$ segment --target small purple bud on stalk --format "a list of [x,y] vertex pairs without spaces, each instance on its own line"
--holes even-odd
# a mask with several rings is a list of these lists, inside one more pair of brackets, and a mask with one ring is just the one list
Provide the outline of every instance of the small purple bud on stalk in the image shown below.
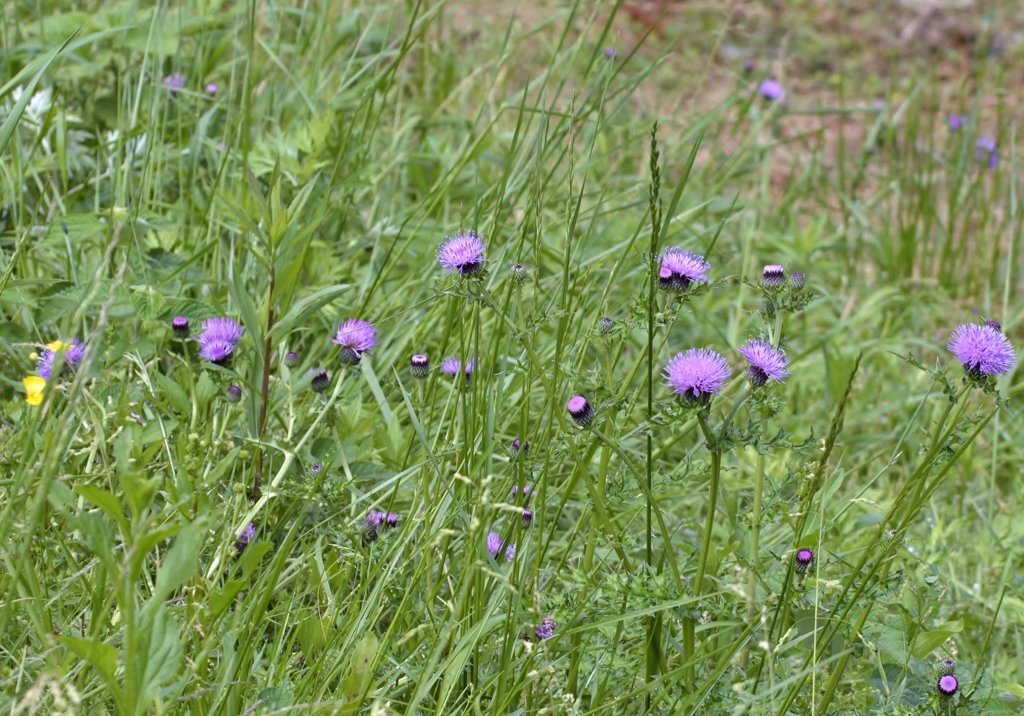
[[363,354],[368,352],[378,345],[376,338],[376,330],[372,325],[365,321],[353,319],[348,319],[338,327],[335,338],[331,341],[340,346],[339,357],[344,364],[351,365],[357,365],[361,360]]
[[481,272],[486,262],[484,255],[484,245],[482,239],[472,231],[458,233],[453,236],[448,237],[440,244],[436,254],[439,265],[449,273],[456,272],[463,277],[472,276]]
[[410,372],[414,377],[419,379],[426,378],[429,374],[429,360],[426,355],[419,354],[412,356],[410,363]]
[[940,676],[952,675],[955,670],[956,662],[951,658],[944,658],[939,664],[939,670]]
[[[515,460],[518,456],[520,450],[521,442],[519,438],[515,438],[510,445],[509,450],[510,459]],[[513,493],[514,495],[515,488],[513,488]]]
[[533,513],[529,510],[524,510],[522,514],[522,521],[524,528],[529,528],[532,523],[532,517]]
[[545,617],[535,629],[535,636],[538,641],[541,641],[549,639],[554,636],[557,626],[556,622],[550,618]]
[[314,478],[318,476],[322,470],[322,464],[317,463],[310,466],[308,473],[311,478]]
[[246,526],[237,537],[234,545],[237,552],[242,553],[255,536],[255,529],[254,524],[250,522]]
[[748,74],[752,72],[755,66],[753,61],[748,59],[744,62],[743,67],[744,73]]
[[[525,499],[531,494],[532,490],[530,486],[526,485],[527,486],[522,486],[521,491]],[[511,495],[514,500],[520,491],[519,486],[513,486],[511,491]]]
[[959,686],[957,678],[951,674],[940,676],[936,684],[936,689],[941,698],[951,698],[956,692]]
[[588,401],[582,396],[575,396],[568,401],[567,406],[567,410],[574,421],[579,426],[584,428],[590,425],[594,416],[594,412]]
[[602,335],[607,335],[611,333],[615,326],[613,319],[609,317],[602,317],[598,323],[598,332]]
[[235,385],[231,385],[226,389],[225,396],[226,399],[229,403],[236,404],[240,402],[242,397],[242,393],[241,388]]
[[616,52],[614,48],[610,47],[605,49],[605,54],[606,58],[612,59],[616,56]]
[[813,564],[814,560],[814,553],[809,549],[800,549],[796,554],[794,568],[797,573],[802,574],[806,572]]
[[766,265],[763,270],[763,285],[766,290],[776,290],[782,287],[785,283],[785,274],[784,267],[780,265]]
[[517,286],[518,286],[525,282],[528,277],[528,272],[524,265],[517,263],[511,267],[509,274],[510,280]]
[[691,349],[686,352],[677,354],[668,363],[663,374],[667,384],[686,402],[700,404],[709,402],[712,395],[718,395],[725,382],[730,376],[730,371],[724,358],[714,351],[707,349]]
[[950,130],[954,132],[958,131],[967,120],[966,116],[955,114],[950,114],[947,118],[947,124]]
[[310,386],[313,391],[318,393],[322,393],[326,391],[330,384],[329,376],[326,370],[314,368],[308,372],[314,374]]
[[301,358],[297,353],[289,351],[286,354],[284,358],[284,362],[286,366],[292,369],[299,366],[301,362]]
[[216,95],[218,91],[217,85],[213,83],[208,83],[205,88],[206,93],[211,97]]
[[795,272],[790,275],[788,280],[790,287],[794,290],[800,290],[804,288],[805,282],[805,278],[803,273]]
[[761,340],[750,340],[739,352],[748,360],[748,377],[753,387],[762,387],[769,381],[780,382],[791,373],[784,369],[789,364],[789,360],[783,351],[773,348],[768,342]]
[[[501,536],[496,532],[492,531],[488,533],[487,542],[487,549],[496,560],[502,546],[502,541]],[[515,544],[510,544],[506,547],[504,555],[507,562],[513,561],[515,553]]]
[[190,336],[190,326],[189,321],[186,317],[180,316],[172,318],[172,331],[177,338],[186,339]]

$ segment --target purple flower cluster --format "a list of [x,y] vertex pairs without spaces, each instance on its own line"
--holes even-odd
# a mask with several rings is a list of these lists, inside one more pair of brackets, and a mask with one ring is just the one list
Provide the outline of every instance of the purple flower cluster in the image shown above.
[[352,366],[359,363],[363,354],[368,352],[378,345],[376,341],[376,330],[372,325],[365,321],[353,319],[348,319],[338,327],[336,335],[332,342],[340,346],[339,356],[342,362]]
[[[503,545],[502,537],[496,532],[492,531],[488,533],[487,542],[487,547],[493,558],[497,559]],[[507,544],[504,553],[505,561],[510,562],[514,559],[515,551],[515,544]]]
[[977,159],[986,163],[987,167],[991,169],[997,166],[999,158],[997,145],[995,140],[989,137],[979,137],[975,143],[975,151]]
[[85,345],[75,338],[68,342],[58,340],[47,344],[37,362],[36,369],[36,375],[44,380],[49,381],[54,371],[54,363],[58,355],[63,351],[63,366],[73,371],[78,367],[84,355]]
[[379,533],[382,528],[391,529],[397,528],[399,518],[397,514],[371,510],[368,514],[365,520],[365,537],[367,542],[373,542],[378,539]]
[[710,268],[703,256],[675,247],[670,247],[660,256],[659,285],[662,289],[684,292],[694,283],[709,283],[706,273]]
[[685,400],[694,403],[708,402],[712,395],[717,395],[731,374],[724,358],[713,350],[703,348],[690,350],[678,354],[669,361],[663,374],[667,384]]
[[202,332],[197,339],[199,346],[199,357],[218,365],[228,365],[233,355],[235,345],[242,335],[243,327],[233,319],[225,317],[207,319],[202,325]]
[[480,273],[484,268],[486,261],[484,254],[485,248],[481,237],[472,231],[458,233],[453,236],[446,237],[437,250],[437,258],[439,265],[449,273],[456,272],[461,276],[470,276]]
[[758,88],[758,92],[765,101],[773,102],[781,99],[784,93],[781,84],[774,80],[770,79],[765,79],[760,84]]
[[976,379],[1001,376],[1011,372],[1016,362],[1015,352],[1011,343],[1001,331],[998,323],[991,322],[981,326],[974,324],[962,324],[953,331],[947,344],[947,348],[963,366],[968,375]]
[[774,348],[767,342],[761,340],[751,340],[739,351],[748,361],[748,376],[751,384],[757,387],[763,386],[770,380],[781,383],[790,373],[785,369],[789,362],[784,352]]
[[236,550],[240,553],[245,549],[255,536],[255,525],[251,522],[249,522],[237,537],[234,545]]
[[550,618],[544,617],[541,621],[540,625],[536,626],[535,631],[535,636],[538,641],[541,641],[549,639],[554,636],[557,626],[556,622]]

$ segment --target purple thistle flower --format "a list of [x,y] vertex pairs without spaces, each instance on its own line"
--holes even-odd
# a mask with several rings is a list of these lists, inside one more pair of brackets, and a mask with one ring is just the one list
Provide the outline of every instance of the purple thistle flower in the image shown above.
[[205,339],[201,335],[199,339],[200,344],[199,357],[217,365],[227,365],[231,360],[233,353],[234,343],[226,340],[216,339]]
[[783,89],[780,83],[770,79],[765,79],[760,84],[758,88],[758,92],[765,100],[774,102],[780,99],[783,94]]
[[744,62],[743,67],[744,72],[750,74],[748,73],[752,72],[755,66],[754,62],[749,59]]
[[956,662],[951,658],[946,657],[939,664],[939,670],[940,676],[952,675],[955,670]]
[[712,394],[716,395],[730,376],[730,371],[724,358],[714,351],[707,349],[691,349],[684,353],[679,353],[669,361],[663,374],[667,384],[684,399],[691,402],[708,402]]
[[473,231],[457,233],[453,236],[448,237],[440,244],[436,254],[439,265],[449,273],[456,271],[462,276],[470,276],[478,273],[483,270],[486,261],[484,257],[484,245],[482,239]]
[[[487,541],[487,548],[491,555],[496,559],[499,552],[503,544],[501,536],[496,532],[492,531],[488,534]],[[505,550],[505,561],[510,562],[514,559],[515,551],[515,544],[508,544]]]
[[190,326],[188,318],[181,316],[177,316],[172,319],[172,330],[175,336],[181,339],[185,339],[189,337],[190,333]]
[[966,123],[968,117],[964,115],[953,114],[949,114],[947,118],[947,123],[949,130],[955,132],[960,129],[962,125]]
[[235,548],[238,552],[242,552],[255,537],[255,525],[251,522],[249,522],[237,537],[235,543]]
[[290,368],[294,368],[299,366],[301,362],[300,356],[294,352],[290,351],[285,354],[284,361],[285,365]]
[[757,387],[763,386],[770,380],[780,382],[791,373],[784,369],[789,364],[789,360],[783,351],[773,348],[768,342],[761,340],[750,340],[739,352],[748,360],[748,376],[751,383]]
[[225,398],[229,403],[236,404],[240,402],[242,397],[242,393],[241,388],[235,385],[230,385],[225,392]]
[[785,283],[785,271],[783,266],[779,265],[766,265],[763,269],[763,285],[765,289],[772,290],[776,290],[782,287]]
[[412,356],[410,363],[410,371],[413,376],[417,378],[426,378],[429,374],[429,360],[426,355],[419,354]]
[[598,332],[602,335],[609,335],[614,329],[615,325],[614,320],[609,317],[602,317],[598,323]]
[[985,137],[979,137],[975,143],[976,156],[979,161],[986,161],[988,168],[994,168],[998,162],[998,155],[996,142],[993,138]]
[[449,375],[455,376],[461,371],[461,362],[458,358],[452,357],[447,357],[441,365],[441,371]]
[[959,686],[957,678],[951,674],[940,676],[936,684],[936,690],[941,697],[948,698],[952,697],[956,692]]
[[591,423],[594,416],[594,412],[588,401],[582,396],[577,395],[570,399],[567,404],[567,410],[574,421],[581,427],[587,427]]
[[802,574],[806,572],[810,568],[814,561],[814,554],[812,550],[804,548],[797,551],[795,559],[794,568],[797,573]]
[[200,348],[199,354],[201,358],[220,364],[226,363],[233,353],[233,349],[243,332],[243,327],[237,322],[230,318],[215,318],[204,321],[202,325],[202,332],[197,338]]
[[524,509],[522,515],[522,521],[524,528],[529,528],[532,523],[532,511]]
[[163,86],[168,89],[172,97],[176,96],[179,89],[183,88],[185,86],[186,80],[184,75],[178,72],[175,72],[163,78]]
[[217,85],[213,83],[208,83],[205,88],[206,93],[210,96],[215,96],[218,91]]
[[606,58],[612,59],[617,55],[616,50],[612,47],[607,47],[604,53]]
[[371,542],[376,541],[381,528],[393,529],[397,527],[399,517],[394,513],[387,513],[380,511],[370,510],[365,520],[366,541]]
[[85,346],[75,337],[69,342],[59,340],[47,344],[37,362],[36,375],[48,381],[53,373],[54,362],[58,354],[63,350],[63,365],[70,370],[76,370],[84,355]]
[[660,258],[659,283],[662,288],[684,292],[694,283],[709,283],[706,273],[711,267],[701,255],[675,247],[667,248]]
[[354,365],[359,363],[363,353],[368,352],[378,345],[376,341],[376,330],[372,325],[365,321],[353,319],[348,319],[339,326],[335,337],[332,342],[341,346],[339,356],[343,363]]
[[[527,485],[523,485],[521,489],[524,499],[529,497],[532,492],[531,487]],[[511,491],[511,495],[514,500],[519,493],[520,489],[519,486],[513,486]]]
[[963,366],[968,375],[976,379],[991,376],[999,376],[1009,373],[1014,367],[1016,360],[1014,349],[1009,340],[1000,332],[989,326],[979,326],[971,323],[961,325],[953,331],[947,344],[947,348]]
[[467,384],[468,384],[475,365],[474,359],[471,358],[467,360],[464,367],[459,359],[455,357],[447,357],[441,365],[441,371],[449,375],[454,376],[458,375],[460,372],[464,373]]
[[535,635],[537,640],[542,641],[550,638],[554,635],[557,625],[555,621],[545,616],[542,620],[540,625],[535,628]]

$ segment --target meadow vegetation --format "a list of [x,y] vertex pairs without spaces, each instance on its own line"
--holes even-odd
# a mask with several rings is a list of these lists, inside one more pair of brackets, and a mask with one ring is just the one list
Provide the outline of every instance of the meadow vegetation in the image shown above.
[[1024,385],[1005,341],[1020,346],[1024,273],[1015,90],[1006,80],[1021,49],[1006,39],[1015,18],[994,6],[959,57],[964,71],[951,82],[940,60],[882,63],[887,79],[858,58],[826,67],[830,46],[798,25],[780,41],[711,6],[647,25],[636,3],[536,4],[516,22],[486,21],[491,4],[331,2],[45,2],[4,4],[0,117],[0,710],[13,714],[1012,714],[1024,711],[1023,428],[1015,405]]

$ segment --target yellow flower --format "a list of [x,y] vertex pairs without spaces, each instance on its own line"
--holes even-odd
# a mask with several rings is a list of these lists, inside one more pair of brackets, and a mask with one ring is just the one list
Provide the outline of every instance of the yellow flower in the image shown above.
[[46,344],[46,348],[52,352],[55,353],[59,352],[64,346],[64,342],[57,340],[50,343]]
[[42,403],[43,393],[47,382],[42,378],[37,376],[29,376],[22,379],[26,392],[26,401],[29,405],[38,406]]

